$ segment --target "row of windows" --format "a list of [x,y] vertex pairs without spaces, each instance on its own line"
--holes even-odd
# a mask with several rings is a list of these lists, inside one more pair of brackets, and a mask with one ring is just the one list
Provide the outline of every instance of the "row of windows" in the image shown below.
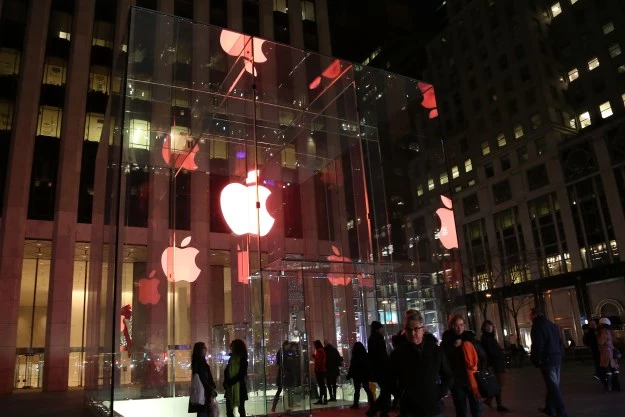
[[[302,20],[312,21],[316,21],[315,6],[314,1],[305,1],[307,0],[301,2]],[[273,10],[279,12],[284,13],[288,13],[288,0],[273,0]]]
[[[619,56],[622,52],[620,45],[617,42],[609,47],[609,53],[612,58]],[[588,71],[592,71],[600,66],[599,58],[593,56],[587,63],[587,67]],[[579,72],[578,68],[573,68],[567,72],[567,78],[569,82],[573,82],[579,78]]]
[[[457,179],[460,175],[460,170],[458,165],[451,166],[452,179]],[[472,172],[473,168],[471,159],[466,159],[464,163],[464,169],[465,173]],[[448,176],[447,172],[440,173],[440,185],[448,184]],[[429,178],[427,184],[428,190],[430,191],[435,189],[435,182],[434,178]],[[417,196],[421,196],[424,194],[424,190],[423,185],[419,184],[417,187]]]
[[[590,113],[588,111],[584,111],[576,117],[570,119],[569,122],[570,127],[575,128],[583,129],[587,127],[592,125],[592,121]],[[610,118],[613,114],[612,106],[610,101],[607,101],[599,105],[599,113],[602,119]],[[623,106],[625,106],[625,94],[622,94],[621,97]]]

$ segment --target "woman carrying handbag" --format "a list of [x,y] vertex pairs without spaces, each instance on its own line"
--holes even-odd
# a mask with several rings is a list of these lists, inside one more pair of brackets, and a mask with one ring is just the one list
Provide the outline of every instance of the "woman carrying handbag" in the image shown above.
[[197,413],[197,417],[218,417],[218,415],[211,415],[211,406],[216,396],[216,386],[209,366],[206,360],[207,348],[203,342],[196,342],[193,348],[191,365],[192,375],[192,380],[190,390],[190,397],[188,409],[188,413]]

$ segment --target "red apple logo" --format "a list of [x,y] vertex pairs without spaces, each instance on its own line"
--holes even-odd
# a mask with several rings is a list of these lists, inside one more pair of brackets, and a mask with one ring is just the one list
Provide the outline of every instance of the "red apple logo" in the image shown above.
[[441,226],[439,233],[439,239],[442,245],[447,249],[458,248],[458,241],[456,232],[455,219],[452,208],[453,204],[451,199],[441,195],[441,201],[446,208],[440,208],[436,211],[436,215],[440,218]]
[[322,72],[321,76],[317,76],[309,85],[309,89],[312,90],[316,89],[321,83],[323,77],[331,80],[338,77],[341,72],[341,61],[336,59]]
[[435,92],[434,87],[430,84],[425,83],[421,82],[418,82],[418,86],[421,91],[423,98],[421,105],[427,109],[431,109],[429,114],[429,118],[432,119],[438,117],[438,112],[437,108]]
[[196,248],[188,246],[191,240],[191,235],[181,242],[181,247],[169,247],[163,251],[161,258],[161,265],[168,281],[173,282],[185,281],[194,282],[198,277],[201,271],[196,265],[195,258],[199,252]]
[[[262,51],[262,46],[267,41],[254,37],[248,36],[235,32],[223,29],[220,35],[220,44],[224,52],[233,57],[242,57],[244,61],[244,70],[256,77],[257,73],[254,64],[266,62],[267,58]],[[241,73],[235,82],[236,83],[242,74]],[[250,43],[252,47],[250,49]]]
[[257,214],[256,203],[256,185],[258,173],[255,171],[249,171],[246,180],[247,186],[237,183],[228,184],[222,191],[220,197],[220,204],[223,216],[227,224],[235,235],[253,234],[255,235],[266,236],[269,232],[274,224],[275,220],[268,212],[266,204],[268,198],[271,194],[270,190],[263,186],[258,185],[258,197],[260,205],[259,212]]
[[152,270],[149,274],[148,278],[143,278],[139,280],[139,286],[138,295],[139,303],[143,305],[151,304],[155,305],[159,302],[160,298],[160,294],[158,291],[159,280],[154,278],[157,270]]
[[328,256],[327,260],[331,262],[330,267],[330,273],[326,274],[328,279],[332,285],[346,285],[351,282],[351,278],[346,277],[345,271],[345,267],[344,263],[348,263],[351,262],[351,259],[346,257],[342,257],[339,250],[336,246],[332,245],[332,249],[333,255]]
[[165,162],[172,167],[177,168],[182,168],[191,171],[196,170],[198,167],[194,160],[199,149],[199,145],[195,144],[192,137],[185,133],[175,133],[173,132],[166,136],[163,142],[162,149],[162,157]]

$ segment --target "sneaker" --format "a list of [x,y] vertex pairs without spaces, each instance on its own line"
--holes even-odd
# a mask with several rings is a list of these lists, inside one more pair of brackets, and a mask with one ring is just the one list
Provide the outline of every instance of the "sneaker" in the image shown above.
[[323,401],[322,400],[319,400],[313,404],[317,405],[323,405]]
[[596,381],[601,382],[601,378],[600,380],[599,376],[595,375],[593,375],[593,377]]
[[497,411],[500,412],[509,412],[510,410],[506,407],[502,405],[498,405],[500,406],[497,406]]

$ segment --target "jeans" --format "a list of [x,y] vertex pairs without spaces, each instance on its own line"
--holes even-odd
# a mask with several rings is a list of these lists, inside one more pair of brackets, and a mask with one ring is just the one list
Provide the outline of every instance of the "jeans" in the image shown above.
[[545,412],[549,415],[560,417],[567,417],[568,415],[565,408],[559,385],[560,381],[560,367],[558,364],[557,366],[541,367],[541,372],[547,388],[547,392],[545,402]]
[[201,412],[199,412],[197,413],[197,417],[209,417],[209,413],[205,411]]
[[324,372],[315,372],[315,375],[317,383],[319,390],[319,402],[327,402],[326,380],[326,373]]
[[467,400],[468,402],[472,417],[483,417],[483,409],[481,401],[478,400],[468,386],[462,386],[454,385],[451,389],[451,393],[456,413],[456,417],[467,417]]

